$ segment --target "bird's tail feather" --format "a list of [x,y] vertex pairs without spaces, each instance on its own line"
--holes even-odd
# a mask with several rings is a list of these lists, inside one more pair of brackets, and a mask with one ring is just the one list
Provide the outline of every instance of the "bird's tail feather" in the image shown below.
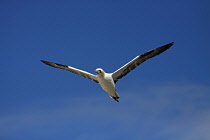
[[116,93],[116,97],[117,99],[121,97],[119,95],[116,91],[115,95]]
[[118,93],[116,91],[115,96],[112,96],[110,95],[111,98],[118,102],[120,101],[118,100],[120,97]]

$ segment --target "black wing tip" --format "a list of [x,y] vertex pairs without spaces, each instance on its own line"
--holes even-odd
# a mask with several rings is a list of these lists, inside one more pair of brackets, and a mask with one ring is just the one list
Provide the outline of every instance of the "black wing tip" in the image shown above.
[[174,45],[174,42],[169,43],[172,45]]
[[40,61],[44,63],[48,61],[41,60]]
[[52,64],[52,62],[49,62],[44,60],[40,60],[41,62],[49,66],[53,66],[54,67]]
[[164,51],[168,49],[173,45],[174,45],[174,42],[170,42],[172,43],[169,43],[158,48],[165,48],[163,49]]
[[43,60],[39,60],[42,62],[47,65],[57,68],[63,67],[67,68],[69,66],[65,65],[52,62],[45,61]]
[[172,43],[170,43],[166,45],[170,47],[175,44],[173,43],[175,42],[170,42]]
[[43,60],[39,60],[43,63],[49,65],[50,62]]

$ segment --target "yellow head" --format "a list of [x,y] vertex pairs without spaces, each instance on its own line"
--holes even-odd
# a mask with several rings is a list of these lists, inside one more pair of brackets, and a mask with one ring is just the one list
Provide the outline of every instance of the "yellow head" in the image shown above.
[[98,67],[95,71],[97,75],[104,75],[105,73],[105,71],[103,69],[99,68]]

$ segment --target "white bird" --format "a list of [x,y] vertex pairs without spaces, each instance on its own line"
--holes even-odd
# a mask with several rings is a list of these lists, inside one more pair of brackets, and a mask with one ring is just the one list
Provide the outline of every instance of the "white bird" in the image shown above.
[[106,73],[103,69],[99,68],[98,67],[95,71],[97,75],[95,75],[79,69],[77,69],[73,67],[60,64],[46,61],[42,60],[41,61],[46,64],[53,67],[63,69],[74,73],[80,75],[84,77],[92,80],[101,85],[102,89],[106,91],[109,95],[112,98],[116,101],[119,102],[119,100],[118,100],[120,97],[116,91],[116,82],[131,71],[145,61],[165,51],[171,47],[174,43],[173,42],[160,47],[159,47],[147,52],[137,56],[129,62],[114,72],[112,73]]

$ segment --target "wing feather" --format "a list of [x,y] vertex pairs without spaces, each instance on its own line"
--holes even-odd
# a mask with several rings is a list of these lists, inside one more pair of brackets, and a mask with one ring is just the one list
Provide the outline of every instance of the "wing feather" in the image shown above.
[[42,60],[40,61],[47,65],[51,66],[55,68],[58,68],[69,71],[76,74],[80,75],[84,77],[92,80],[96,82],[97,84],[98,82],[97,77],[94,75],[85,71],[77,69],[73,67],[60,64],[46,61]]
[[141,64],[142,63],[147,60],[155,56],[156,56],[170,48],[174,43],[173,42],[160,47],[154,49],[140,55],[139,55],[129,62],[117,70],[112,74],[113,80],[114,78],[115,83],[120,79],[126,75],[131,71]]

